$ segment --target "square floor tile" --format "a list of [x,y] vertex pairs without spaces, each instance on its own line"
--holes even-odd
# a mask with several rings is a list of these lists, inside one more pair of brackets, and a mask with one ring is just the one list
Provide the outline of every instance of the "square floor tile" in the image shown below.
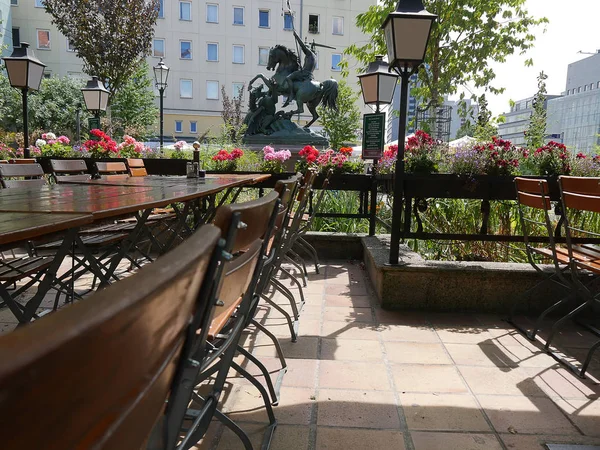
[[379,429],[400,429],[400,424],[398,410],[393,393],[389,392],[330,389],[320,389],[318,395],[318,425],[352,427]]
[[492,431],[474,398],[470,395],[410,393],[411,394],[400,394],[400,400],[409,430],[463,431],[470,431],[475,432],[479,431],[488,432]]
[[392,369],[396,390],[401,393],[406,392],[448,393],[468,393],[467,387],[459,373],[455,367],[448,365],[417,365],[393,364]]
[[557,405],[562,411],[568,415],[569,419],[575,423],[584,434],[588,436],[600,438],[600,400],[566,399],[554,399]]
[[337,339],[349,339],[372,340],[378,340],[377,325],[370,323],[337,322],[336,322],[324,322],[322,326],[321,336],[326,338]]
[[[293,342],[289,339],[281,338],[279,341],[286,359],[317,359],[318,343],[319,338],[315,336],[299,336],[297,342]],[[253,354],[260,357],[273,357],[277,356],[276,348],[268,336],[261,336],[253,350]]]
[[471,327],[467,326],[447,327],[436,326],[435,329],[441,341],[445,343],[473,344],[488,343],[492,340],[492,335],[488,333],[486,329],[480,326],[475,326]]
[[359,296],[357,295],[348,296],[340,295],[325,295],[325,303],[326,307],[335,307],[358,308],[370,308],[372,304],[372,301],[370,297],[366,295]]
[[433,343],[439,343],[440,341],[436,333],[431,327],[423,326],[406,325],[386,324],[380,326],[380,333],[384,341],[401,341],[410,342]]
[[319,387],[324,388],[354,389],[365,390],[390,390],[386,368],[383,364],[358,362],[338,361],[321,361],[319,369]]
[[342,428],[337,428],[317,427],[317,435],[316,450],[347,450],[351,449],[386,450],[405,450],[404,437],[399,431],[383,430],[373,430]]
[[383,362],[383,354],[381,348],[381,344],[377,341],[362,340],[342,339],[329,339],[323,338],[321,341],[321,355],[320,359],[325,360],[341,360],[364,361],[374,361]]
[[541,397],[505,396],[490,396],[481,395],[477,397],[496,430],[500,433],[539,434],[579,434],[573,426],[550,399]]
[[388,360],[394,363],[419,364],[453,364],[445,350],[442,344],[436,343],[399,342],[398,342],[385,342],[385,348]]
[[[308,450],[309,446],[309,428],[290,425],[279,425],[275,430],[270,450]],[[242,429],[248,434],[254,449],[260,449],[266,427],[266,425],[239,423]],[[244,448],[243,444],[235,434],[225,427],[223,427],[223,434],[216,450],[240,450]]]
[[459,366],[458,368],[469,386],[475,394],[508,395],[519,396],[517,395],[547,397],[543,391],[535,382],[530,374],[525,369],[517,368],[477,367]]
[[329,306],[324,309],[323,322],[339,321],[337,322],[359,322],[370,323],[374,322],[371,307],[333,307]]
[[558,366],[548,369],[537,369],[533,368],[527,369],[536,384],[551,398],[584,399],[595,401],[600,401],[600,383],[596,382],[589,378],[581,379],[570,371],[562,366]]
[[532,435],[528,436],[509,434],[500,434],[501,439],[509,450],[547,450],[546,443],[580,445],[600,445],[600,438],[591,438],[583,436],[544,435]]
[[493,434],[470,434],[454,433],[432,432],[412,432],[411,434],[415,450],[495,450],[502,450],[501,445]]

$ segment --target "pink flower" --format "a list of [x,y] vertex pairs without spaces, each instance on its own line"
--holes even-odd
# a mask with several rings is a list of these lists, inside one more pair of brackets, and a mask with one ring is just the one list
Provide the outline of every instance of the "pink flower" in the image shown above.
[[263,148],[263,152],[265,155],[274,153],[275,152],[274,148],[268,145]]
[[62,135],[57,138],[57,140],[58,142],[63,145],[67,145],[70,143],[70,139],[67,137],[63,135]]

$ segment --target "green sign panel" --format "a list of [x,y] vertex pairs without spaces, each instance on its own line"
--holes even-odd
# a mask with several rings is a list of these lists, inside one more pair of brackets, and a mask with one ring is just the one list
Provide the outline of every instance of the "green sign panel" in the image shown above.
[[372,114],[365,114],[363,120],[363,131],[362,154],[363,159],[379,159],[383,156],[386,113],[374,113]]
[[88,120],[88,128],[89,130],[96,129],[100,129],[100,119],[96,117],[90,117]]

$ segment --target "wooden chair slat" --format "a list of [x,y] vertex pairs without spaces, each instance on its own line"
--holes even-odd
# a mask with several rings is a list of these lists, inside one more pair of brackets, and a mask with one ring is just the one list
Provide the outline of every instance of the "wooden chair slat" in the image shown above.
[[58,184],[59,183],[66,181],[87,181],[91,179],[91,176],[88,174],[80,174],[78,175],[55,175],[55,178]]
[[123,162],[96,162],[95,164],[99,174],[122,173],[127,173],[127,168]]
[[[163,413],[181,352],[193,314],[206,309],[198,298],[199,290],[221,232],[208,224],[188,239],[188,244],[178,247],[136,273],[80,302],[6,335],[0,337],[0,426],[3,433],[3,449],[25,448],[55,450],[94,448],[100,450],[143,448],[158,417]],[[69,427],[59,426],[65,417],[69,417]]]
[[0,165],[0,177],[4,178],[17,177],[40,177],[44,175],[43,169],[40,164],[35,163],[33,164],[18,164]]
[[145,168],[144,162],[143,159],[137,158],[128,158],[127,161],[127,166],[130,168]]
[[37,162],[35,158],[15,158],[17,159],[13,159],[9,160],[9,163],[12,164],[34,164]]
[[586,195],[563,191],[563,199],[565,207],[570,208],[576,209],[581,211],[600,212],[600,197],[596,196]]
[[87,166],[84,160],[56,160],[52,159],[51,162],[52,171],[55,173],[72,174],[80,174],[88,172]]
[[559,181],[562,190],[565,192],[587,195],[600,195],[600,177],[582,177],[560,176]]
[[131,176],[134,177],[143,177],[148,175],[148,174],[145,168],[143,166],[142,168],[130,167],[129,171]]
[[537,195],[524,192],[518,192],[518,201],[522,204],[529,207],[538,209],[542,209],[551,210],[551,202],[549,197],[544,198],[540,195]]

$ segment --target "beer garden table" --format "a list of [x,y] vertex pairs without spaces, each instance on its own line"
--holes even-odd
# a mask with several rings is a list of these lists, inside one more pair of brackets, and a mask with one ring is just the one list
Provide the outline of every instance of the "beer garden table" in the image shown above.
[[[177,210],[178,224],[173,230],[173,236],[165,246],[164,251],[172,244],[176,236],[185,225],[187,215],[195,201],[226,191],[222,199],[199,219],[210,220],[217,207],[225,202],[231,192],[236,191],[230,201],[235,200],[243,187],[269,178],[268,174],[209,176],[202,179],[189,179],[182,177],[135,177],[122,179],[112,178],[64,183],[47,186],[0,190],[0,214],[3,218],[0,222],[0,245],[27,239],[32,239],[60,231],[68,230],[52,263],[53,272],[49,269],[35,296],[28,302],[22,314],[18,314],[19,322],[27,322],[31,320],[52,283],[58,269],[71,248],[76,245],[84,255],[90,269],[100,280],[102,286],[108,284],[120,261],[145,233],[151,235],[146,228],[146,222],[154,208],[160,208],[184,202],[184,211]],[[138,221],[128,234],[119,250],[111,259],[108,266],[102,270],[79,236],[80,225],[107,219],[114,219],[133,213]],[[7,215],[16,218],[10,221]]]

